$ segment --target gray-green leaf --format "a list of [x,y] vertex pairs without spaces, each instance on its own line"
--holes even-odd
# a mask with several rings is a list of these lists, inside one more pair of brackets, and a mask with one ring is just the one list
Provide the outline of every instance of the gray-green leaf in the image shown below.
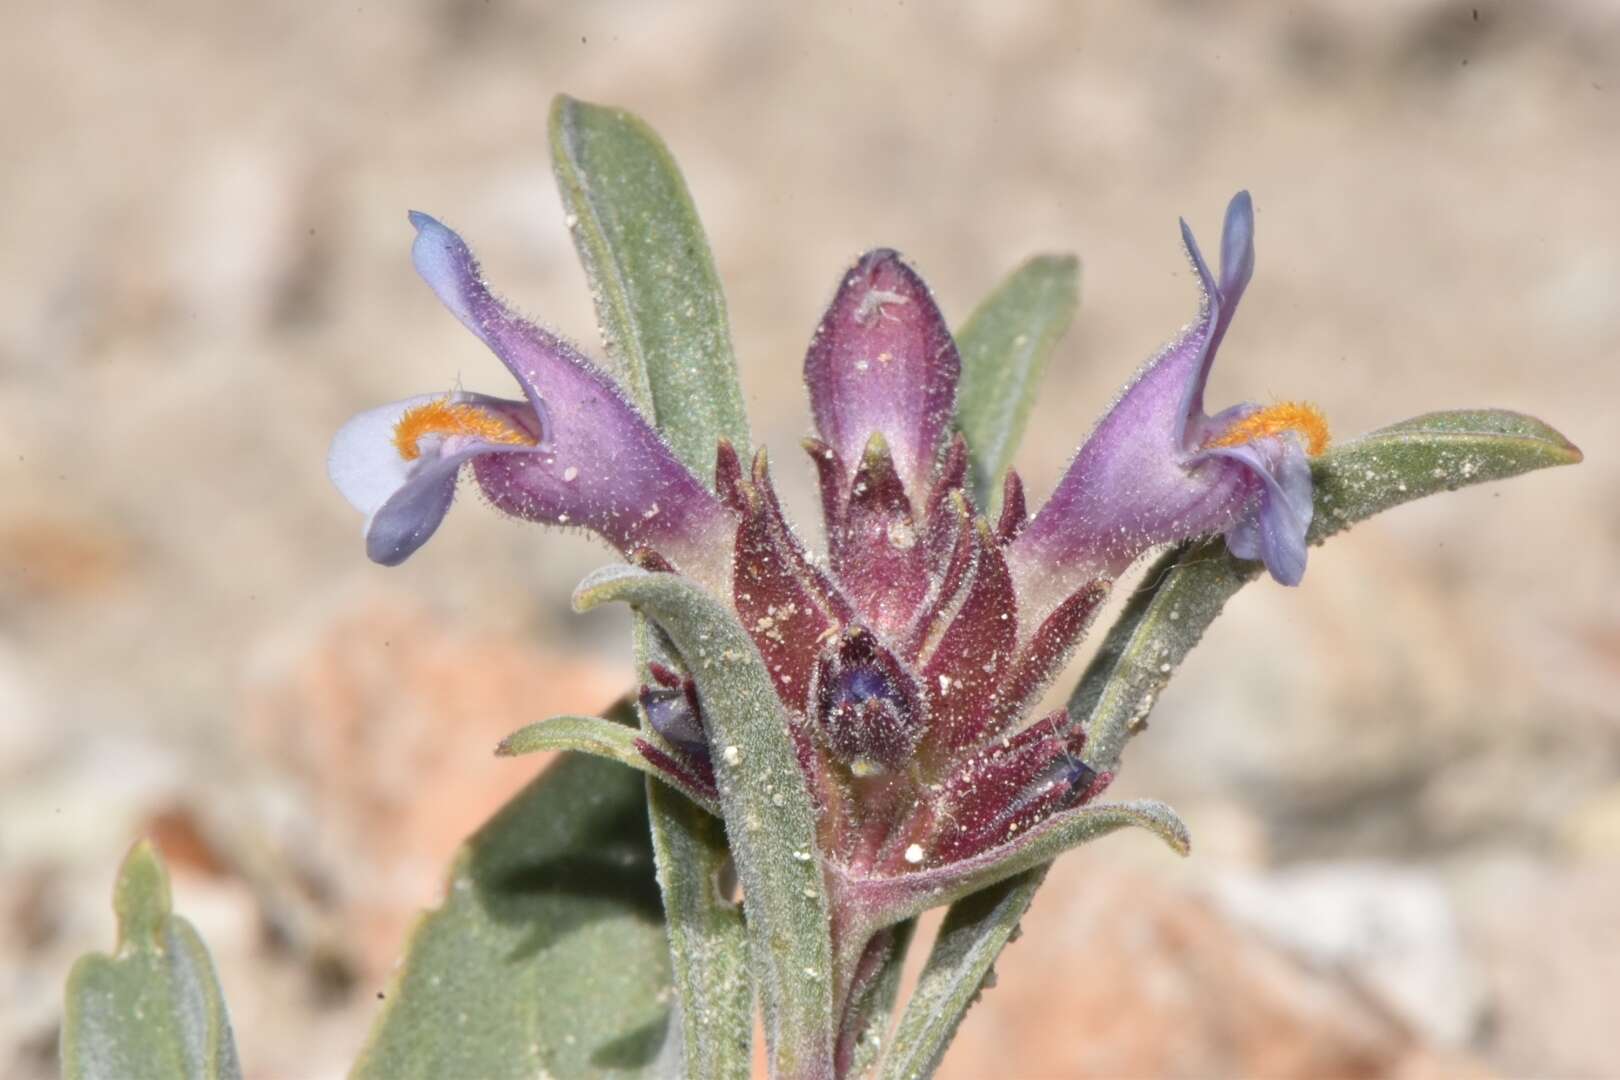
[[1090,804],[1055,814],[1021,833],[1015,839],[982,853],[942,866],[893,876],[867,877],[844,874],[838,867],[833,869],[840,891],[852,898],[857,915],[851,921],[857,931],[849,935],[852,940],[933,907],[951,903],[995,883],[1047,863],[1062,852],[1127,827],[1140,827],[1153,833],[1179,854],[1187,855],[1191,843],[1185,826],[1170,807],[1155,800],[1137,800],[1123,803]]
[[[1308,537],[1315,544],[1380,511],[1434,493],[1581,460],[1580,451],[1554,429],[1531,417],[1500,410],[1466,410],[1423,415],[1373,432],[1330,449],[1312,463],[1316,508]],[[1167,679],[1235,592],[1260,573],[1260,564],[1232,558],[1219,537],[1166,554],[1148,571],[1145,581],[1107,637],[1070,699],[1069,711],[1087,730],[1086,763],[1101,771],[1116,770],[1128,734],[1140,728]]]
[[[724,437],[747,452],[749,438],[722,293],[704,235],[682,177],[663,143],[647,125],[625,112],[559,97],[553,105],[550,134],[556,178],[610,352],[631,395],[688,467],[711,484],[718,440]],[[739,909],[714,892],[729,855],[719,823],[649,780],[649,820],[667,923],[686,1072],[715,1078],[746,1077],[751,1061],[752,995],[746,976],[746,938]],[[638,671],[644,680],[650,660],[673,663],[659,648],[659,635],[636,619]]]
[[956,336],[962,364],[957,400],[956,425],[968,441],[975,504],[989,514],[1000,497],[999,485],[1022,437],[1043,372],[1057,344],[1070,325],[1078,305],[1079,263],[1073,256],[1041,255],[1027,260],[978,306]]
[[68,979],[61,1042],[63,1076],[76,1080],[124,1080],[131,1077],[179,1077],[188,1080],[227,1080],[241,1075],[225,1005],[206,947],[188,922],[172,913],[168,876],[152,844],[142,840],[125,858],[114,893],[114,906],[119,923],[116,953],[86,955],[76,963]]
[[678,576],[616,565],[593,573],[576,590],[575,607],[583,611],[612,600],[632,604],[667,633],[697,684],[711,745],[717,750],[714,765],[731,848],[743,888],[755,983],[763,997],[768,1048],[774,1075],[792,1078],[831,1075],[833,1050],[832,959],[827,895],[818,857],[814,811],[802,779],[785,716],[763,662],[748,635],[730,611],[694,583]]
[[915,1080],[932,1075],[965,1014],[975,1000],[1002,949],[1012,940],[1019,923],[1049,867],[1041,865],[976,892],[951,905],[896,1031],[881,1060],[880,1080]]
[[626,111],[558,96],[551,111],[550,134],[554,169],[579,254],[588,274],[606,343],[633,400],[648,412],[679,458],[698,475],[712,482],[717,442],[724,437],[745,452],[751,444],[723,297],[713,259],[682,176],[663,142],[643,121]]
[[611,762],[573,754],[561,757],[466,842],[452,865],[445,903],[420,921],[411,935],[404,962],[353,1075],[365,1078],[662,1076],[669,1011],[670,969],[648,836],[643,778]]
[[638,729],[610,719],[585,716],[561,715],[530,724],[502,740],[495,751],[500,756],[517,756],[538,752],[564,750],[590,754],[628,766],[673,787],[708,812],[718,814],[718,806],[705,794],[656,769],[636,748],[636,741],[644,737]]

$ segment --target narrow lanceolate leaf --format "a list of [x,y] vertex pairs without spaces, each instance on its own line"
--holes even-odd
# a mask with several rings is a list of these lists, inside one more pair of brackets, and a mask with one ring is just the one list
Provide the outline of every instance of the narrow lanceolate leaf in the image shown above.
[[[748,938],[741,905],[721,892],[732,873],[730,852],[717,804],[700,806],[650,778],[647,783],[649,818],[673,971],[683,1075],[721,1080],[746,1080],[751,1070],[754,1009],[748,966]],[[635,620],[636,656],[642,679],[649,680],[649,666],[655,662],[675,671],[683,667],[666,635],[639,614]],[[644,709],[637,709],[644,738],[653,728]]]
[[496,750],[498,756],[518,756],[536,752],[566,750],[590,754],[628,766],[669,785],[708,812],[718,813],[718,807],[709,796],[678,777],[657,769],[636,747],[644,737],[638,729],[600,717],[564,715],[549,718],[524,727],[501,741]]
[[711,745],[716,751],[714,766],[731,849],[744,892],[755,983],[764,999],[768,1051],[774,1076],[785,1078],[830,1077],[833,1067],[832,962],[827,893],[817,854],[814,811],[800,772],[788,727],[765,666],[748,635],[732,614],[696,585],[680,577],[616,565],[589,576],[575,593],[575,607],[584,611],[608,601],[630,602],[668,634],[697,684]]
[[1001,950],[1013,939],[1020,921],[1048,870],[1041,865],[968,896],[950,907],[916,986],[894,1034],[881,1059],[878,1075],[882,1080],[920,1080],[932,1075],[968,1008],[977,997]]
[[189,1080],[220,1080],[242,1076],[225,1006],[207,950],[190,924],[172,913],[168,876],[152,844],[143,841],[134,847],[123,863],[113,898],[119,929],[115,954],[91,954],[78,960],[68,978],[61,1042],[63,1075],[74,1080],[122,1080],[129,1077],[174,1077]]
[[[1581,452],[1559,433],[1534,418],[1498,410],[1465,410],[1428,414],[1381,429],[1335,447],[1312,462],[1315,511],[1307,538],[1314,544],[1378,512],[1433,493],[1581,460]],[[1143,585],[1112,629],[1070,699],[1069,712],[1087,731],[1085,763],[1099,770],[1114,771],[1128,735],[1140,729],[1169,676],[1234,593],[1259,573],[1261,564],[1233,559],[1219,538],[1170,552],[1148,571]]]
[[576,244],[590,280],[607,346],[633,399],[648,412],[680,458],[692,471],[711,481],[717,442],[724,437],[740,448],[751,445],[721,288],[708,245],[682,176],[662,141],[643,121],[628,112],[558,96],[551,110],[550,133],[554,169]]
[[401,967],[353,1075],[361,1080],[460,1076],[505,1077],[656,1076],[667,1072],[670,970],[647,831],[643,780],[619,765],[583,755],[564,755],[465,843],[452,866],[445,903],[417,923]]
[[1045,367],[1057,344],[1070,325],[1078,305],[1079,264],[1073,256],[1040,255],[1026,261],[980,304],[957,334],[962,366],[957,402],[956,425],[966,438],[971,452],[973,490],[976,505],[988,513],[999,496],[1001,480],[1020,441]]
[[[630,113],[558,96],[552,108],[550,132],[554,169],[575,242],[591,285],[602,330],[625,387],[685,464],[711,484],[717,445],[722,438],[747,448],[749,437],[721,287],[704,234],[680,172],[657,134]],[[746,975],[746,937],[739,908],[716,895],[714,884],[729,856],[719,823],[648,781],[649,818],[668,927],[686,1074],[721,1078],[746,1076],[751,1058],[752,1006]],[[637,663],[644,681],[658,634],[637,622]]]

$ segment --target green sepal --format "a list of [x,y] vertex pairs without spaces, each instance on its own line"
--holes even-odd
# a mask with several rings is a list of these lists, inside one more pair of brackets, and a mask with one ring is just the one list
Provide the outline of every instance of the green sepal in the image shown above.
[[[644,737],[639,729],[611,719],[587,716],[560,715],[528,725],[500,741],[496,749],[497,756],[516,756],[545,751],[571,751],[589,754],[633,768],[671,787],[709,813],[718,815],[718,805],[706,794],[655,768],[635,747],[636,741]],[[619,706],[624,716],[632,713],[632,708],[627,704]]]
[[956,335],[962,365],[956,405],[956,425],[968,443],[975,505],[992,516],[1000,496],[999,486],[1022,437],[1045,368],[1057,344],[1071,323],[1079,303],[1079,262],[1071,255],[1039,255],[1027,260],[982,301]]
[[465,843],[452,864],[445,902],[418,922],[354,1073],[357,1080],[448,1077],[653,1077],[670,1073],[670,968],[648,836],[643,779],[611,762],[573,753],[559,758]]
[[60,1050],[63,1076],[75,1080],[123,1080],[130,1077],[179,1077],[188,1080],[233,1080],[242,1076],[224,1000],[206,947],[188,921],[173,914],[168,875],[152,843],[143,840],[134,846],[122,864],[113,896],[119,936],[114,954],[93,953],[80,958],[68,976]]
[[648,125],[625,110],[587,103],[559,94],[550,111],[550,138],[554,170],[576,246],[589,278],[607,348],[632,399],[649,415],[681,461],[711,484],[717,445],[722,437],[743,448],[751,445],[723,295],[712,256],[683,178],[665,145]]
[[814,811],[799,768],[786,717],[760,655],[734,615],[700,587],[679,576],[614,565],[591,574],[575,592],[574,605],[581,612],[612,600],[631,604],[666,632],[699,689],[730,846],[744,892],[754,983],[763,1000],[768,1054],[775,1077],[830,1076],[833,1051],[833,970],[828,899],[819,861]]

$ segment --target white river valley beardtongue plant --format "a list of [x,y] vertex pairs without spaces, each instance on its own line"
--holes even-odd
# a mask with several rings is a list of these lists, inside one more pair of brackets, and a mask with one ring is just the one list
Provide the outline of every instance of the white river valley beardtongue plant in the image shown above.
[[[391,566],[421,550],[449,511],[464,473],[489,503],[510,516],[593,531],[626,560],[581,584],[577,608],[620,599],[636,608],[640,687],[607,718],[559,717],[517,732],[501,749],[587,751],[642,770],[662,905],[664,1005],[642,1028],[596,1017],[562,1046],[528,1021],[466,1035],[419,1031],[455,1002],[412,981],[455,953],[447,908],[424,925],[360,1068],[366,1076],[454,1072],[746,1076],[756,995],[775,1077],[916,1076],[931,1072],[1055,854],[1125,825],[1145,826],[1185,853],[1186,828],[1159,802],[1099,802],[1167,676],[1232,593],[1262,569],[1287,586],[1302,582],[1310,544],[1373,512],[1428,492],[1580,459],[1556,431],[1519,414],[1484,411],[1432,414],[1330,449],[1324,417],[1310,404],[1236,405],[1208,414],[1203,395],[1213,362],[1255,269],[1254,212],[1246,191],[1227,206],[1215,275],[1185,223],[1181,237],[1201,290],[1196,319],[1138,372],[1083,443],[1051,496],[1034,512],[1009,462],[1041,369],[1074,306],[1075,263],[1050,256],[1028,262],[954,336],[920,275],[893,250],[870,251],[843,274],[803,363],[816,435],[804,442],[819,481],[826,555],[817,555],[784,516],[764,453],[751,450],[714,271],[682,182],[655,135],[626,113],[561,99],[552,117],[558,177],[603,319],[610,364],[600,365],[495,297],[463,239],[428,215],[412,212],[414,266],[440,300],[509,369],[520,393],[509,399],[457,392],[415,397],[357,414],[334,438],[328,462],[332,481],[365,517],[365,553]],[[1038,710],[1116,581],[1148,553],[1162,552],[1064,708]],[[899,969],[918,913],[953,905],[916,993],[894,1022]],[[519,1013],[590,989],[616,961],[604,952],[600,971],[553,974]],[[537,781],[565,787],[571,758]]]

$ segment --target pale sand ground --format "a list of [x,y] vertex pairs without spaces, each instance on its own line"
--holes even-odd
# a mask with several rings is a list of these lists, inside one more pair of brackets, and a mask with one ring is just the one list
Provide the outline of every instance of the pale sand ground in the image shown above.
[[112,941],[105,888],[136,832],[159,826],[179,867],[179,899],[214,942],[252,1076],[336,1075],[355,1050],[409,912],[434,900],[438,870],[458,836],[532,767],[488,758],[493,739],[540,714],[597,709],[624,676],[620,616],[569,617],[567,590],[603,553],[467,504],[409,566],[386,573],[363,562],[356,520],[322,475],[328,434],[359,407],[453,384],[504,392],[500,368],[442,312],[408,267],[406,208],[429,209],[469,235],[499,286],[537,316],[595,347],[592,314],[549,178],[544,112],[555,91],[631,106],[663,132],[685,167],[724,276],[755,427],[804,521],[812,506],[794,445],[808,424],[796,373],[808,333],[846,260],[876,243],[905,250],[958,321],[1003,272],[1033,250],[1076,250],[1085,261],[1083,313],[1055,363],[1019,463],[1040,494],[1124,376],[1193,313],[1192,284],[1176,245],[1178,213],[1213,244],[1225,199],[1247,186],[1258,205],[1259,270],[1215,377],[1211,401],[1311,397],[1345,434],[1447,405],[1509,405],[1554,421],[1587,451],[1585,465],[1407,507],[1315,552],[1305,589],[1251,588],[1182,671],[1115,790],[1177,802],[1199,841],[1189,863],[1121,838],[1066,862],[962,1037],[953,1076],[1026,1068],[1055,1075],[1611,1073],[1620,1050],[1605,1004],[1620,994],[1620,626],[1617,396],[1620,392],[1620,13],[1606,3],[1112,3],[1087,5],[665,6],[482,3],[82,3],[11,6],[0,18],[0,236],[0,1034],[0,1073],[49,1073],[60,980],[71,955]]

